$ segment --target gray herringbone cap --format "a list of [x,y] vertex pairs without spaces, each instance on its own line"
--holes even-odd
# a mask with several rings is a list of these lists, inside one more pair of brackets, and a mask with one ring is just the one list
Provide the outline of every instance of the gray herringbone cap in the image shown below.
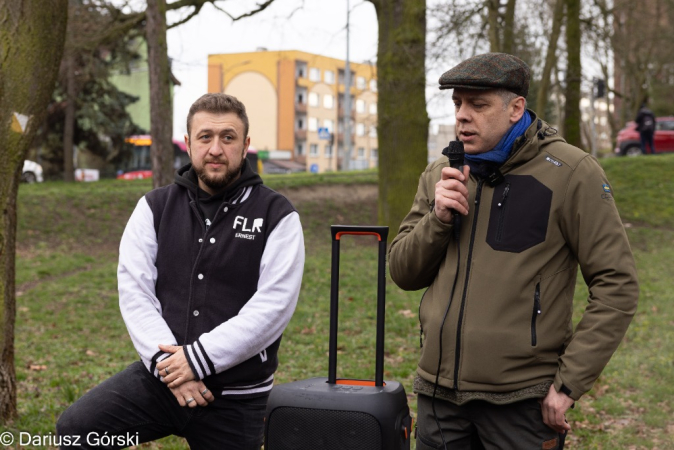
[[443,74],[439,79],[440,89],[462,88],[467,89],[505,89],[521,96],[526,97],[528,93],[530,78],[530,70],[527,64],[515,56],[503,53],[487,53],[469,58]]

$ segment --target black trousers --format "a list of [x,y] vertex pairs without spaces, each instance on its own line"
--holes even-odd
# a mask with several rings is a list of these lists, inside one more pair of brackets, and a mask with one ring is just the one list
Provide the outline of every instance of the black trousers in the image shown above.
[[259,450],[263,442],[264,420],[268,395],[244,400],[217,398],[207,406],[191,408],[181,406],[167,387],[148,372],[143,363],[139,361],[92,389],[67,409],[60,417],[57,424],[57,436],[62,448],[103,448],[118,449],[172,435],[184,437],[192,449],[235,450]]
[[[564,435],[560,435],[543,423],[540,403],[537,398],[504,405],[496,405],[483,401],[475,400],[459,406],[447,401],[435,398],[435,408],[448,450],[541,450],[559,450],[563,448]],[[417,450],[444,450],[442,438],[433,414],[431,396],[418,395],[417,433],[416,440]]]

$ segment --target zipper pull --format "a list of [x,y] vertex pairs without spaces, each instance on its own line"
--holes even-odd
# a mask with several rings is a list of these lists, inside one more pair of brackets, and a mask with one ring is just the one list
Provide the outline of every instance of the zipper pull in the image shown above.
[[510,185],[508,182],[505,187],[501,201],[498,203],[498,207],[502,207],[505,203],[507,199],[510,189]]
[[211,223],[210,219],[205,219],[206,230],[208,230],[211,224]]

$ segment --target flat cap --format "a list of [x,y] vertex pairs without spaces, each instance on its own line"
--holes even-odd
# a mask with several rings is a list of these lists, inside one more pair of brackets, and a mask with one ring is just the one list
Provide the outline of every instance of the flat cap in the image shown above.
[[487,53],[469,58],[443,74],[439,79],[440,89],[450,89],[454,88],[473,89],[505,89],[521,96],[526,97],[528,93],[530,78],[530,69],[526,63],[513,55],[502,53]]

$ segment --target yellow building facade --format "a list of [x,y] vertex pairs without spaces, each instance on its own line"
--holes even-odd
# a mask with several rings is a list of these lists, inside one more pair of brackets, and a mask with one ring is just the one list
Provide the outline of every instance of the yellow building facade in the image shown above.
[[[318,173],[343,169],[345,123],[344,122],[345,61],[300,51],[260,51],[256,52],[208,55],[208,91],[229,93],[244,102],[249,117],[251,145],[259,151],[267,151],[271,159],[288,160],[304,165],[307,171]],[[351,169],[363,169],[378,166],[376,66],[368,64],[350,63],[351,75]]]

